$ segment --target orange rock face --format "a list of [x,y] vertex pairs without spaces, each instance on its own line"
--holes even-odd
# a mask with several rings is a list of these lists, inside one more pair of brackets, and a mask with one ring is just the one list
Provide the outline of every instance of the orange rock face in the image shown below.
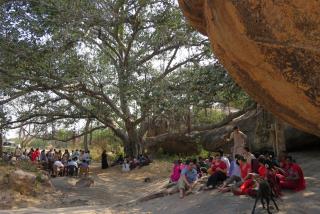
[[203,34],[209,36],[214,53],[230,74],[235,80],[251,97],[264,106],[275,115],[299,129],[320,136],[320,1],[316,0],[179,0],[179,4],[190,24]]

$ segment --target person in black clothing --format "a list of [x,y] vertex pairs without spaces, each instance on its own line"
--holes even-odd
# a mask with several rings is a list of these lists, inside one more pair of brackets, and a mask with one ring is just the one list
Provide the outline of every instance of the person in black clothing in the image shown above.
[[104,150],[101,156],[102,164],[102,169],[104,169],[108,168],[108,164],[106,150]]

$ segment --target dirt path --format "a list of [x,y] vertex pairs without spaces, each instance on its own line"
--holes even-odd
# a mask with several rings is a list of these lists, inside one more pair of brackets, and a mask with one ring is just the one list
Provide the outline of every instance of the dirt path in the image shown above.
[[[133,171],[127,174],[121,173],[119,169],[115,168],[106,171],[102,171],[96,167],[93,171],[93,177],[95,181],[95,186],[88,188],[79,189],[72,187],[77,179],[67,178],[57,178],[52,180],[58,191],[62,192],[63,198],[59,201],[52,202],[47,208],[57,208],[55,209],[33,208],[5,211],[0,211],[0,213],[103,213],[111,214],[116,213],[182,213],[186,214],[201,213],[219,213],[223,214],[228,213],[250,213],[253,205],[253,199],[243,196],[240,197],[234,196],[230,193],[222,194],[216,191],[204,192],[188,196],[184,199],[180,200],[177,194],[156,199],[141,203],[134,203],[128,204],[128,202],[158,190],[168,181],[166,179],[169,173],[170,164],[156,163],[154,165],[138,170]],[[293,155],[303,168],[307,182],[307,190],[297,193],[285,192],[282,201],[278,201],[280,209],[280,213],[305,213],[310,214],[315,213],[320,213],[320,170],[319,172],[320,163],[319,152],[304,152]],[[266,213],[259,204],[255,213]],[[152,183],[144,183],[144,177],[151,177]]]
[[[153,191],[159,190],[167,181],[167,172],[163,178],[160,174],[156,179],[152,173],[153,172],[148,172],[148,169],[139,169],[135,170],[130,173],[122,173],[120,167],[116,167],[103,171],[99,169],[99,165],[97,164],[93,166],[93,171],[91,175],[95,183],[91,188],[75,188],[74,186],[78,179],[79,178],[74,178],[60,177],[52,179],[53,184],[57,190],[63,192],[63,200],[54,205],[56,207],[79,206],[90,205],[88,206],[102,205],[106,206],[129,202]],[[151,177],[152,182],[146,184],[143,180],[147,177]]]

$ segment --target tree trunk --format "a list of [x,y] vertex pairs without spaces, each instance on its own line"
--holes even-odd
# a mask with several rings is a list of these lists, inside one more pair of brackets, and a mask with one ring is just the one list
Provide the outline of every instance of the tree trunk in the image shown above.
[[190,106],[188,106],[188,110],[187,121],[187,132],[190,133],[191,131],[191,126],[192,128],[191,121],[191,110]]
[[84,150],[87,151],[88,151],[88,134],[90,123],[91,122],[90,119],[88,119],[85,126],[85,130],[83,130],[87,133],[84,135],[84,141],[83,139],[84,146]]
[[138,155],[140,151],[139,145],[140,146],[142,142],[142,138],[139,137],[138,131],[131,122],[126,122],[126,128],[128,136],[128,139],[124,141],[124,148],[125,154],[129,156],[134,157],[138,156]]
[[3,138],[2,132],[0,129],[0,158],[2,158],[3,152],[3,143],[2,136]]
[[90,132],[89,137],[89,145],[92,145],[93,133],[94,132]]
[[72,141],[73,147],[75,147],[76,141],[76,136],[75,138],[76,134],[76,132],[74,129],[72,132],[73,137]]

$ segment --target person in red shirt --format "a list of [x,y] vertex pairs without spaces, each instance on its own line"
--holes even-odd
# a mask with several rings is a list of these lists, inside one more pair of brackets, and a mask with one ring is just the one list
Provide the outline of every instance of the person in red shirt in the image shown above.
[[38,147],[31,155],[31,161],[33,161],[33,162],[38,160],[38,159],[40,155],[40,152]]
[[[240,167],[240,177],[236,175],[233,175],[226,180],[221,188],[219,188],[219,191],[223,192],[227,192],[233,189],[239,188],[243,183],[246,178],[251,171],[251,164],[247,162],[247,160],[242,156],[238,156],[237,162],[239,163]],[[236,182],[232,187],[232,188],[226,186],[235,182]]]
[[265,165],[266,160],[265,159],[264,157],[260,157],[259,160],[259,164],[258,173],[261,178],[266,178],[267,169]]
[[212,172],[212,176],[211,174],[206,184],[206,189],[210,189],[215,188],[218,183],[223,181],[226,180],[227,176],[227,166],[221,159],[220,153],[215,156],[215,161],[213,161],[211,168]]
[[283,177],[280,181],[280,187],[284,189],[291,189],[297,191],[305,190],[306,186],[303,172],[300,166],[292,161],[292,157],[291,156],[287,156],[286,158],[286,162],[287,168],[285,177]]
[[244,179],[248,176],[249,173],[251,173],[251,166],[250,162],[246,162],[248,161],[243,157],[241,157],[240,160],[240,164],[241,178]]
[[288,153],[284,151],[279,155],[279,163],[280,167],[276,167],[277,171],[277,174],[276,175],[279,180],[282,181],[286,180],[287,173],[290,167],[289,166],[286,159],[287,159]]
[[255,177],[259,177],[265,180],[267,172],[267,168],[265,166],[265,158],[262,156],[258,158],[259,164],[259,168],[258,170],[259,174],[253,173],[248,173],[248,174],[245,179],[245,180],[242,185],[238,188],[233,188],[232,191],[235,195],[249,195],[255,186],[255,182],[254,179]]

